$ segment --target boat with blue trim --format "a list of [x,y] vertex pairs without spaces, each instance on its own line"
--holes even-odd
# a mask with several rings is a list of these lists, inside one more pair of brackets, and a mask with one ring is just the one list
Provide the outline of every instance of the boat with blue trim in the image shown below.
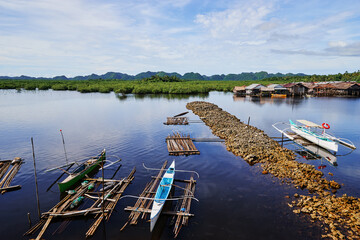
[[150,231],[152,231],[160,215],[164,205],[170,193],[174,179],[175,171],[175,162],[174,160],[162,178],[156,192],[152,207],[150,218]]

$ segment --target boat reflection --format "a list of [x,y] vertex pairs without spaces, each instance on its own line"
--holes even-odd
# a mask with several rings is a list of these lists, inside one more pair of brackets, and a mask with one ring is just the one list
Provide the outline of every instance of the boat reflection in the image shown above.
[[302,148],[295,150],[298,154],[302,156],[308,160],[324,159],[334,166],[338,166],[337,160],[337,156],[329,151],[304,139],[294,139],[294,142]]

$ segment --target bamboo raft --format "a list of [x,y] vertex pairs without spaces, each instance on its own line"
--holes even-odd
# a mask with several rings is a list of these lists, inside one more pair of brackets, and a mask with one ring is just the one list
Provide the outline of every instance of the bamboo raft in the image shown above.
[[166,137],[167,148],[169,153],[169,155],[173,155],[177,156],[182,155],[193,155],[200,154],[199,150],[196,148],[192,140],[189,135],[186,136],[179,133],[175,133],[171,136]]
[[[161,169],[156,177],[152,177],[151,181],[147,184],[143,191],[140,195],[134,206],[129,206],[125,208],[125,211],[131,211],[128,220],[120,230],[121,232],[128,224],[132,225],[136,225],[140,219],[145,219],[151,212],[152,203],[156,193],[156,190],[161,180],[164,171],[166,171],[167,161],[165,161]],[[174,182],[182,182],[186,184],[182,198],[183,199],[177,200],[175,208],[171,211],[167,211],[163,210],[161,214],[168,215],[172,216],[172,225],[174,225],[173,234],[177,237],[182,227],[188,224],[189,217],[193,217],[195,215],[190,213],[191,201],[191,197],[193,197],[195,192],[195,187],[196,181],[191,176],[190,180],[186,180],[174,179]]]
[[[98,179],[88,178],[83,180],[89,181],[85,184],[82,184],[75,189],[76,193],[73,195],[69,194],[48,211],[43,213],[39,222],[27,231],[24,235],[31,235],[41,228],[42,228],[35,240],[40,240],[53,219],[54,218],[68,218],[80,216],[87,216],[88,214],[92,214],[95,220],[89,229],[86,233],[86,237],[90,237],[94,235],[95,231],[103,220],[109,220],[110,217],[117,203],[125,190],[134,178],[135,167],[127,177],[119,180],[105,179],[100,178]],[[85,199],[90,199],[94,201],[92,205],[85,209],[75,208],[71,207],[76,199],[82,196]],[[106,184],[104,190],[94,191],[102,186],[103,182],[113,184],[110,188],[106,189]],[[94,185],[93,189],[89,190],[89,186]]]
[[3,194],[8,191],[16,190],[21,188],[21,185],[17,185],[11,186],[10,185],[13,179],[20,169],[20,168],[23,163],[23,159],[16,157],[18,158],[14,158],[14,160],[6,160],[0,161],[0,190],[1,194]]
[[188,125],[189,123],[189,119],[186,117],[167,117],[167,122],[164,122],[165,125]]

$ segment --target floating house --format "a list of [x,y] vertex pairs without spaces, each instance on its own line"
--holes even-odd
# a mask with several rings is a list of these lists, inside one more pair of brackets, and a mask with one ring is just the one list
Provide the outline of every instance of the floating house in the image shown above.
[[329,83],[325,84],[320,84],[314,87],[313,90],[313,94],[319,96],[330,96],[335,94],[336,92],[336,88],[333,84]]
[[274,93],[274,89],[272,88],[266,87],[262,87],[260,88],[261,96],[269,96],[269,97]]
[[246,91],[245,87],[247,86],[235,86],[233,90],[233,93],[237,95],[238,96],[244,96],[246,95]]
[[335,94],[340,95],[358,96],[360,96],[360,84],[355,82],[337,82],[339,83],[335,83],[331,84],[335,87]]
[[302,83],[288,83],[283,86],[289,90],[289,94],[293,96],[302,96],[308,93],[309,88]]
[[245,86],[246,94],[246,95],[255,96],[260,96],[261,94],[261,88],[264,87],[262,88],[266,87],[260,84],[252,84],[250,85],[246,87]]
[[307,90],[307,94],[311,94],[315,93],[314,88],[320,85],[321,85],[321,83],[309,82],[302,82],[303,85],[308,88]]
[[285,97],[289,94],[289,90],[282,85],[280,84],[271,84],[267,86],[268,88],[273,90],[271,96],[274,97],[287,98]]

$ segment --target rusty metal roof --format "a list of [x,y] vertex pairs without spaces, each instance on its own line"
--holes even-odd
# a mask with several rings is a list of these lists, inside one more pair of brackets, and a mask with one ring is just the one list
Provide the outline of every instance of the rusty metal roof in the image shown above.
[[327,84],[320,84],[313,88],[320,89],[336,89],[336,88],[333,84],[329,83]]
[[333,83],[333,87],[334,85],[335,89],[344,90],[351,88],[355,85],[356,88],[356,85],[359,86],[360,89],[360,85],[358,83],[352,82],[340,82],[338,83]]

